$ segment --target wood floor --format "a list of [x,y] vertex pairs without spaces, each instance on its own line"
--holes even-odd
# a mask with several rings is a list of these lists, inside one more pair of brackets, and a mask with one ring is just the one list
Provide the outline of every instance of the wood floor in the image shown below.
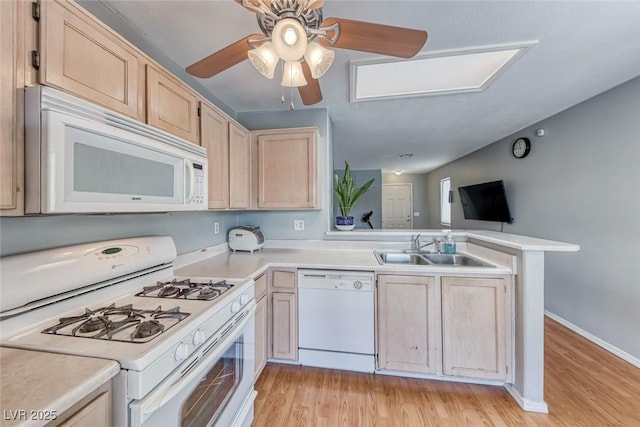
[[255,405],[254,427],[261,426],[277,427],[288,426],[412,426],[584,426],[588,427],[611,426],[640,427],[640,370],[553,321],[545,317],[545,399],[551,409],[549,414],[525,413],[502,387],[496,387],[396,377],[276,364],[268,364],[256,384],[258,395]]

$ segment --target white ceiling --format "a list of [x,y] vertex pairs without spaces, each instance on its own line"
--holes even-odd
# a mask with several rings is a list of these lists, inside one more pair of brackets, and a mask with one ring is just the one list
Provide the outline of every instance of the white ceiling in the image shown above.
[[[506,44],[537,43],[505,70],[482,92],[350,103],[349,61],[380,60],[380,55],[337,49],[335,61],[330,69],[320,80],[324,101],[311,107],[327,107],[334,126],[334,155],[338,165],[347,159],[354,169],[410,170],[416,172],[426,172],[475,150],[640,75],[640,1],[495,1],[350,1],[326,0],[322,15],[426,30],[430,35],[421,54],[432,54],[440,51],[490,47]],[[254,14],[231,0],[198,1],[188,0],[143,1],[101,0],[180,66],[185,67],[251,33],[260,33]],[[271,81],[260,75],[247,60],[211,78],[201,80],[204,86],[236,112],[271,111],[288,110],[288,103],[280,104],[281,89],[278,76]],[[303,106],[296,92],[293,98],[297,108],[311,108]],[[415,153],[411,158],[398,158],[399,153]]]

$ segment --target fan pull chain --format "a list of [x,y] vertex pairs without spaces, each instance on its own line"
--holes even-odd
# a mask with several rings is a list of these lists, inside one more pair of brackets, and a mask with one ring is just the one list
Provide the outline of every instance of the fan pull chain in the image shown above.
[[293,98],[293,67],[290,67],[290,110],[292,110],[294,109]]
[[[284,90],[284,86],[281,85],[281,103],[283,104],[285,103]],[[283,76],[284,75],[285,69],[284,60],[282,63]]]

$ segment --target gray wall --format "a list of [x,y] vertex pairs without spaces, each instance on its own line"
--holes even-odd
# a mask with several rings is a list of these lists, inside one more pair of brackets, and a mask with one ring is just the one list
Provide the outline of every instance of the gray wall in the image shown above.
[[[375,230],[382,228],[381,206],[381,189],[382,177],[381,170],[351,170],[357,186],[361,186],[372,178],[376,180],[369,189],[358,201],[352,209],[350,215],[354,217],[355,229],[370,229],[369,225],[365,223],[361,220],[363,214],[373,211],[370,221]],[[340,212],[337,200],[333,194],[333,216],[340,216]],[[339,177],[341,181],[344,174],[344,169],[339,169],[334,171]]]
[[[419,212],[421,216],[413,216],[413,229],[425,229],[429,228],[430,221],[429,202],[429,197],[427,185],[427,174],[418,174],[404,173],[398,176],[393,173],[386,173],[381,176],[383,184],[412,183],[413,203],[413,212]],[[430,228],[443,228],[439,225],[435,227]]]
[[[177,212],[175,213],[142,214],[84,215],[59,215],[32,217],[0,217],[0,256],[89,242],[139,236],[170,235],[174,240],[179,254],[226,241],[228,230],[237,224],[237,214],[233,212],[216,213],[212,212]],[[214,236],[214,225],[216,221],[220,222],[220,233]]]
[[[283,128],[317,126],[319,131],[318,144],[318,198],[321,209],[316,210],[292,211],[272,211],[240,212],[238,220],[240,224],[248,224],[260,226],[267,239],[323,239],[325,232],[329,230],[331,209],[329,161],[331,157],[331,122],[327,111],[324,107],[316,109],[303,109],[290,111],[268,112],[250,112],[238,113],[237,120],[250,130],[259,130]],[[305,231],[293,231],[293,220],[305,220]]]
[[[640,358],[640,262],[636,260],[640,231],[640,77],[560,113],[430,173],[428,177],[432,227],[439,228],[439,181],[449,175],[453,187],[499,179],[504,179],[514,223],[503,226],[506,232],[575,243],[582,247],[578,253],[548,253],[545,257],[545,309],[555,314],[636,358]],[[453,228],[500,229],[500,223],[464,220],[456,190],[452,211]],[[524,159],[518,160],[511,156],[511,143],[519,136],[530,137],[532,144],[531,154]],[[534,136],[535,130],[544,127],[546,135],[540,138]]]

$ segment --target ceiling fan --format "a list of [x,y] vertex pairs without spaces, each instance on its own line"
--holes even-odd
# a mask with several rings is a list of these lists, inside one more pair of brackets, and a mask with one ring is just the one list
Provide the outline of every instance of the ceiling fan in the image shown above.
[[413,57],[422,49],[427,39],[427,32],[418,30],[339,18],[322,19],[323,0],[235,0],[240,5],[257,14],[257,20],[263,34],[253,34],[241,39],[187,67],[186,71],[195,76],[203,78],[211,77],[249,58],[256,69],[266,77],[272,79],[279,60],[283,59],[283,74],[281,85],[285,87],[297,87],[304,105],[311,105],[321,101],[322,95],[318,79],[330,68],[336,53],[326,47],[342,48],[405,58]]

